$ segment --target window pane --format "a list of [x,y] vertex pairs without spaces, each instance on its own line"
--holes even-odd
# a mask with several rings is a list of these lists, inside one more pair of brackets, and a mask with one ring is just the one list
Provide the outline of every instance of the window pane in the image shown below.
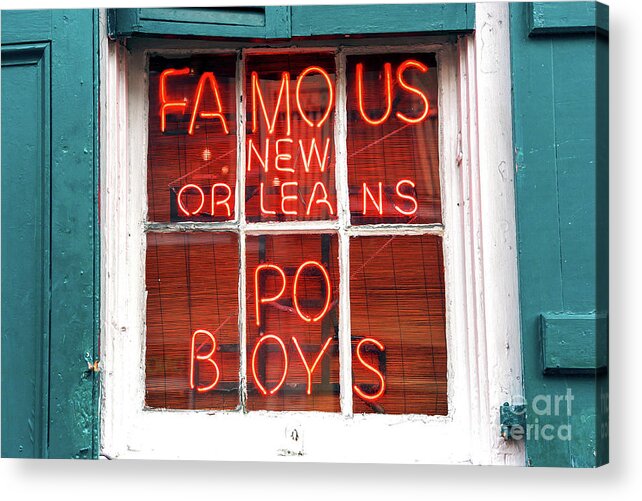
[[263,235],[247,237],[247,285],[248,409],[339,411],[338,334],[338,319],[339,279],[337,255],[337,236],[328,234],[317,235],[303,234],[299,235]]
[[[445,307],[444,276],[441,237],[426,235],[421,236],[361,237],[351,239],[350,250],[351,321],[353,354],[353,382],[359,389],[354,392],[354,412],[397,414],[413,413],[435,415],[447,415],[447,360],[445,330]],[[382,392],[382,377],[385,385]]]
[[337,214],[336,201],[334,147],[334,104],[335,72],[334,55],[327,53],[309,53],[305,54],[276,54],[247,56],[245,94],[247,103],[246,186],[246,213],[248,221],[269,221],[335,219]]
[[174,221],[222,221],[234,218],[234,196],[236,180],[237,133],[236,121],[235,55],[195,56],[180,59],[155,56],[150,58],[149,87],[148,195],[149,201],[148,220],[161,222]]
[[146,362],[146,406],[181,409],[235,409],[239,403],[238,390],[239,380],[238,285],[238,236],[231,233],[181,233],[165,234],[149,233],[147,239],[146,283],[148,294],[147,303]]
[[394,223],[437,223],[441,221],[439,170],[437,68],[434,54],[384,54],[347,57],[347,97],[348,131],[347,145],[351,219],[352,224]]

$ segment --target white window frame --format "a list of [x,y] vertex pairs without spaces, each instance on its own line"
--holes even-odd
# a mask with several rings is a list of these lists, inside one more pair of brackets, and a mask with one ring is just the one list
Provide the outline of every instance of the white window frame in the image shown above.
[[[148,112],[147,61],[150,53],[185,53],[188,46],[198,53],[230,52],[230,47],[212,48],[212,43],[172,43],[170,47],[121,46],[102,37],[101,94],[101,183],[102,299],[101,360],[103,375],[101,451],[110,457],[189,459],[432,463],[523,464],[524,454],[521,442],[506,442],[499,437],[498,407],[521,393],[521,375],[513,187],[507,9],[500,4],[477,5],[477,34],[436,42],[428,38],[409,45],[379,44],[366,40],[363,47],[341,47],[337,52],[337,116],[335,127],[337,195],[339,222],[344,222],[350,209],[339,202],[347,199],[347,173],[345,143],[346,124],[341,109],[345,109],[345,55],[358,53],[407,52],[436,52],[438,61],[440,161],[443,225],[389,226],[384,234],[439,234],[443,236],[446,300],[449,411],[447,416],[352,414],[348,279],[348,248],[344,241],[357,234],[372,234],[373,228],[345,227],[337,222],[317,221],[271,224],[245,222],[238,194],[243,192],[243,175],[237,177],[236,217],[240,223],[226,225],[251,232],[338,230],[340,249],[340,337],[341,413],[279,411],[178,411],[145,408],[145,268],[147,192],[147,122]],[[239,291],[241,336],[245,341],[245,245],[241,234]],[[238,164],[244,166],[245,144],[244,109],[239,109]],[[245,342],[240,343],[241,375],[246,373]],[[242,62],[237,70],[239,91],[243,83]]]

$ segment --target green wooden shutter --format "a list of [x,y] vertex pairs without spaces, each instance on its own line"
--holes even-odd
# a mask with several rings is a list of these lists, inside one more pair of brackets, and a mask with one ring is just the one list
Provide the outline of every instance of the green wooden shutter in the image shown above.
[[290,7],[272,6],[253,7],[176,8],[109,9],[109,28],[112,36],[124,37],[137,36],[169,36],[238,38],[257,39],[290,38]]
[[457,32],[471,32],[474,28],[475,11],[473,3],[447,4],[359,5],[342,6],[338,5],[302,6],[230,7],[200,8],[149,9],[110,9],[110,31],[113,36],[125,37],[134,36],[168,36],[261,39],[287,39],[293,37],[326,36],[340,36],[355,34],[368,35],[398,33],[432,34]]
[[372,34],[407,33],[429,34],[472,31],[474,27],[475,11],[473,3],[451,3],[447,4],[410,4],[388,5],[383,4],[363,5],[292,6],[292,37],[323,35]]
[[[510,18],[514,113],[514,142],[516,154],[516,187],[521,317],[525,397],[527,401],[527,425],[532,428],[526,449],[529,464],[536,466],[598,466],[608,461],[608,382],[606,353],[607,349],[608,309],[608,37],[608,7],[592,2],[534,3],[510,3]],[[545,439],[541,429],[550,425],[544,435],[570,424],[571,440]],[[567,410],[567,400],[561,401],[556,413],[555,399],[566,395],[569,390],[572,396],[570,417]],[[547,411],[547,398],[553,406]]]
[[98,144],[97,109],[98,76],[97,11],[89,10],[2,11],[2,457],[90,458],[98,456],[98,376],[88,369],[88,361],[97,360],[99,313],[98,303],[99,259],[97,173]]

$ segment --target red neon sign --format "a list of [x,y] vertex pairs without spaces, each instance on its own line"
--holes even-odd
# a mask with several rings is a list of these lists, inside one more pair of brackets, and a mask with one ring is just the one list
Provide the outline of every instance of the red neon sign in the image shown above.
[[[275,335],[268,334],[261,337],[255,346],[252,355],[252,372],[254,380],[260,392],[266,396],[275,394],[281,387],[284,383],[287,375],[289,362],[288,357],[287,350],[281,338]],[[283,352],[284,366],[282,376],[278,384],[270,390],[267,390],[260,381],[257,372],[256,365],[257,353],[262,344],[270,340],[273,340],[277,342]]]
[[[232,193],[230,186],[225,183],[216,183],[212,186],[211,193],[211,212],[212,216],[216,215],[216,207],[221,205],[225,206],[227,213],[227,217],[231,216],[231,208],[229,203]],[[223,188],[227,193],[224,199],[217,201],[215,199],[216,188]]]
[[[303,140],[298,140],[300,155],[306,173],[310,173],[315,156],[321,173],[325,172],[329,158],[330,138],[326,138],[322,154],[320,151],[315,138],[311,138],[307,152]],[[247,171],[252,172],[252,162],[253,158],[257,159],[265,172],[269,172],[270,168],[270,138],[265,139],[264,153],[262,154],[259,148],[254,144],[253,138],[248,139]],[[275,156],[273,164],[274,168],[279,171],[284,172],[294,173],[296,169],[292,166],[285,166],[280,164],[281,161],[292,161],[292,154],[289,152],[281,152],[281,147],[287,147],[286,144],[293,144],[293,139],[289,138],[282,138],[275,141]]]
[[[363,84],[364,72],[363,63],[356,63],[356,89],[359,112],[364,121],[373,126],[382,125],[390,116],[392,111],[393,99],[392,95],[393,91],[392,72],[392,68],[391,63],[384,63],[384,91],[386,106],[385,112],[380,118],[376,119],[370,118],[367,114],[364,108],[364,93]],[[423,103],[423,111],[418,117],[409,117],[399,112],[395,114],[398,119],[408,124],[418,124],[425,120],[428,115],[430,107],[428,98],[423,91],[408,84],[404,77],[404,73],[409,69],[415,69],[423,73],[428,72],[428,67],[419,61],[408,59],[399,65],[396,72],[396,78],[400,87],[409,93],[419,97]]]
[[[328,120],[334,104],[334,85],[327,71],[318,66],[309,66],[298,76],[295,91],[296,105],[300,116],[309,127],[319,128]],[[270,119],[257,72],[251,72],[252,100],[252,132],[257,133],[259,108],[268,128],[269,135],[274,133],[277,119],[282,102],[285,101],[286,135],[291,136],[290,73],[284,70],[281,74],[281,83],[273,115]],[[226,135],[229,131],[223,111],[218,83],[213,72],[204,72],[199,79],[194,97],[195,102],[188,130],[188,135],[193,135],[197,117],[203,119],[219,119]],[[385,110],[380,118],[369,118],[364,103],[364,63],[356,63],[356,90],[359,113],[363,120],[374,127],[387,121],[392,112],[393,100],[393,80],[391,63],[384,63],[384,74],[383,93],[385,101]],[[323,77],[328,89],[328,103],[320,119],[316,123],[308,117],[301,101],[301,88],[304,78],[311,73],[318,73]],[[409,124],[417,124],[425,120],[429,113],[430,105],[428,98],[423,91],[408,84],[404,75],[410,68],[426,74],[429,67],[418,61],[409,58],[398,66],[395,78],[403,90],[418,97],[423,102],[423,111],[418,117],[409,117],[400,112],[395,114],[398,119]],[[186,75],[190,73],[190,68],[175,69],[170,67],[161,73],[159,83],[161,131],[166,131],[166,116],[169,110],[174,109],[184,114],[187,106],[187,99],[171,101],[167,96],[167,77]],[[216,103],[216,110],[200,111],[203,94],[208,83]]]
[[[332,205],[328,199],[329,195],[324,183],[319,181],[313,186],[311,194],[307,204],[305,213],[308,217],[315,206],[322,205],[327,206],[330,215],[334,215],[334,210]],[[276,205],[280,209],[280,213],[291,215],[299,215],[298,208],[290,209],[285,208],[286,203],[290,204],[299,199],[298,194],[286,194],[286,189],[300,186],[297,181],[281,182],[280,205]],[[277,214],[276,210],[273,210],[266,207],[266,202],[265,183],[261,182],[259,185],[259,202],[260,214],[269,216]]]
[[409,216],[413,215],[417,212],[418,208],[418,204],[415,196],[403,194],[401,191],[401,185],[408,185],[412,188],[415,189],[415,184],[412,180],[402,179],[397,184],[395,190],[398,196],[404,199],[411,201],[415,208],[409,211],[404,210],[395,204],[394,205],[395,210],[404,215]]
[[328,158],[328,153],[330,142],[330,138],[326,138],[323,154],[320,154],[318,147],[317,147],[315,138],[311,139],[309,151],[308,155],[305,154],[305,150],[304,145],[302,140],[299,140],[299,145],[303,162],[304,164],[305,172],[309,174],[312,161],[312,157],[313,153],[315,153],[320,169],[320,173],[325,171],[326,162]]
[[292,200],[296,202],[298,199],[298,194],[285,195],[285,189],[291,186],[294,187],[298,190],[298,182],[294,181],[292,182],[285,182],[281,184],[281,212],[284,214],[294,215],[298,215],[298,209],[290,210],[286,210],[285,205],[286,201]]
[[[368,215],[369,205],[373,206],[377,214],[381,217],[384,213],[383,194],[383,184],[380,180],[377,184],[378,191],[376,196],[364,181],[362,184],[362,215]],[[406,179],[399,180],[395,187],[395,192],[396,196],[404,200],[412,202],[412,209],[408,210],[401,207],[394,203],[392,204],[394,209],[399,213],[406,216],[412,216],[418,211],[418,203],[416,197],[412,194],[402,191],[402,187],[409,186],[413,191],[416,185],[412,180]]]
[[260,152],[256,148],[253,143],[252,139],[248,139],[248,156],[247,171],[251,171],[252,152],[259,161],[263,167],[264,171],[268,173],[269,150],[270,140],[269,138],[265,140],[265,156],[266,157],[262,158]]
[[364,109],[363,94],[363,63],[358,63],[356,67],[357,93],[359,111],[362,118],[368,123],[373,126],[382,125],[388,118],[392,111],[392,68],[390,63],[384,63],[384,69],[386,109],[383,115],[378,119],[372,119],[368,117]]
[[[219,381],[220,375],[220,371],[218,366],[212,358],[215,353],[217,345],[216,340],[213,334],[206,330],[199,329],[194,332],[192,336],[191,343],[190,379],[190,387],[193,391],[195,389],[199,392],[206,392],[215,388]],[[197,382],[195,380],[195,363],[198,361],[207,361],[216,369],[216,376],[213,382],[207,386],[197,386]],[[196,339],[199,334],[208,336],[212,344],[211,350],[205,354],[201,354],[197,353],[196,343]]]
[[279,147],[281,143],[288,143],[292,144],[293,140],[290,138],[284,138],[276,140],[276,154],[275,161],[274,165],[276,170],[284,172],[288,172],[293,173],[295,172],[294,168],[290,167],[283,167],[278,164],[280,160],[286,161],[290,161],[292,159],[292,155],[289,153],[279,153]]
[[[299,318],[305,322],[312,323],[320,320],[328,313],[331,297],[331,284],[329,274],[323,265],[316,261],[306,261],[299,266],[294,278],[292,303]],[[278,334],[263,334],[257,340],[252,350],[250,365],[254,381],[259,392],[265,396],[271,396],[277,393],[284,385],[289,374],[290,362],[287,345]],[[213,390],[219,382],[221,374],[220,369],[214,359],[217,348],[217,342],[215,336],[207,330],[200,329],[193,332],[191,340],[190,357],[190,388],[199,392],[205,392]],[[260,305],[270,302],[278,301],[285,292],[287,279],[283,268],[274,264],[265,263],[257,266],[255,270],[255,290],[254,290],[257,326],[261,326]],[[301,312],[298,296],[298,288],[301,275],[309,267],[314,267],[320,270],[325,282],[326,299],[322,310],[314,316]],[[358,384],[353,384],[353,391],[364,400],[375,401],[384,395],[386,388],[385,377],[379,369],[364,359],[367,344],[372,344],[382,353],[386,347],[376,339],[368,337],[360,340],[355,349],[356,360],[366,369],[375,375],[379,381],[379,387],[375,393],[367,393],[360,388]],[[263,345],[270,343],[277,344],[284,364],[278,382],[271,388],[266,388],[266,382],[261,380],[258,371],[258,361]],[[333,341],[332,337],[327,337],[312,360],[307,359],[301,344],[296,336],[291,336],[292,341],[306,373],[306,394],[311,396],[313,387],[312,377],[328,351]],[[267,270],[274,270],[279,276],[281,281],[278,292],[269,296],[262,296],[260,284],[262,275]],[[206,362],[214,366],[215,376],[206,384],[200,384],[196,371],[197,364]],[[200,351],[204,346],[208,339],[212,346]]]
[[[177,195],[177,200],[179,209],[185,216],[189,216],[196,215],[200,212],[204,205],[205,201],[205,195],[203,191],[199,186],[192,184],[187,184],[182,187],[179,191]],[[183,193],[187,190],[195,190],[199,193],[200,197],[200,203],[199,207],[195,211],[191,212],[183,205],[182,198]]]
[[160,76],[159,88],[160,100],[161,104],[160,111],[161,132],[164,132],[166,128],[166,114],[168,109],[175,108],[181,109],[180,110],[183,114],[187,105],[186,100],[180,101],[168,101],[166,89],[167,84],[166,81],[169,76],[177,76],[189,74],[190,70],[189,68],[184,68],[182,69],[167,69],[162,72]]
[[[333,84],[327,72],[323,69],[317,66],[310,66],[301,73],[298,78],[296,88],[296,101],[298,110],[301,116],[310,127],[321,127],[328,118],[332,108],[334,99],[333,92]],[[300,99],[300,86],[305,76],[312,72],[316,72],[321,74],[324,78],[328,87],[329,97],[327,108],[320,120],[316,124],[308,118],[302,107]]]
[[[307,261],[299,266],[295,275],[293,289],[293,302],[296,311],[300,318],[307,322],[316,322],[322,319],[327,312],[330,304],[331,296],[331,287],[330,278],[324,266],[320,263],[316,261]],[[325,281],[326,287],[326,297],[324,306],[320,313],[313,317],[304,314],[301,310],[298,299],[297,289],[300,276],[302,271],[308,266],[312,266],[317,268],[321,271]]]
[[[331,298],[331,282],[328,272],[322,264],[316,261],[306,261],[299,266],[294,278],[292,298],[295,310],[300,318],[306,322],[315,323],[322,319],[329,309]],[[261,326],[260,307],[263,304],[278,301],[285,292],[287,281],[285,273],[283,269],[277,265],[264,263],[257,266],[254,274],[255,286],[255,300],[256,326]],[[298,285],[302,271],[309,266],[317,267],[320,270],[325,282],[326,288],[326,296],[324,306],[320,312],[314,317],[304,314],[300,307],[298,296]],[[276,270],[281,277],[282,281],[280,290],[277,294],[271,297],[263,297],[261,294],[260,279],[262,271],[267,269]]]
[[260,209],[262,214],[271,215],[276,215],[276,211],[272,210],[269,210],[265,208],[264,203],[265,196],[264,195],[264,184],[262,181],[260,184],[260,192],[259,196],[260,202]]
[[[213,73],[211,72],[204,72],[201,76],[198,83],[196,94],[196,99],[189,126],[188,133],[189,135],[193,135],[195,125],[196,117],[211,119],[218,118],[221,122],[224,128],[225,134],[230,134],[224,117],[217,83]],[[218,107],[217,111],[199,111],[203,92],[206,82],[208,82],[213,93]]]
[[309,367],[302,350],[300,346],[296,337],[292,337],[292,340],[294,343],[297,351],[307,372],[307,387],[306,391],[307,395],[311,395],[312,389],[312,375],[315,369],[320,361],[323,357],[326,351],[332,342],[332,338],[328,338],[322,347],[319,353],[315,359],[311,367]]
[[374,394],[367,394],[360,389],[356,384],[352,386],[354,391],[362,398],[369,401],[374,401],[380,398],[384,394],[386,386],[384,377],[380,371],[368,363],[364,360],[361,351],[362,346],[366,343],[374,344],[380,351],[384,351],[384,345],[377,340],[372,338],[364,338],[357,344],[356,351],[357,357],[360,363],[376,375],[380,382],[380,389]]
[[367,198],[369,197],[371,201],[379,215],[383,215],[383,200],[382,198],[383,188],[381,180],[378,184],[378,203],[377,201],[365,182],[362,183],[363,189],[363,215],[367,215]]
[[[260,309],[260,305],[278,300],[282,296],[285,291],[286,285],[286,275],[282,268],[276,265],[270,264],[260,264],[255,271],[255,296],[256,318],[256,325],[261,326]],[[260,296],[260,280],[259,280],[261,272],[266,269],[276,270],[280,275],[282,279],[282,286],[278,294],[272,297],[264,298]]]
[[[251,369],[255,383],[261,394],[268,396],[276,394],[285,383],[289,370],[289,359],[286,345],[278,335],[267,334],[260,337],[252,350]],[[191,340],[190,375],[190,389],[203,393],[213,390],[218,384],[220,379],[220,370],[213,358],[217,348],[217,342],[215,336],[207,330],[201,329],[194,331]],[[260,347],[270,341],[277,343],[281,350],[284,364],[280,380],[273,388],[268,390],[259,378],[257,368],[257,360]],[[373,394],[368,394],[364,392],[355,384],[352,389],[362,398],[371,401],[379,399],[386,391],[385,379],[382,373],[363,359],[362,350],[363,345],[367,343],[374,344],[381,352],[385,349],[384,345],[376,339],[370,338],[364,338],[357,344],[356,352],[359,362],[366,368],[375,374],[379,380],[379,390]],[[307,377],[306,394],[312,395],[312,377],[314,372],[332,344],[332,338],[328,338],[321,347],[311,366],[310,366],[296,337],[292,335],[292,340],[306,372]],[[196,366],[197,362],[209,362],[214,368],[217,374],[207,386],[200,385],[196,378]],[[207,353],[198,353],[197,340],[198,335],[208,337],[212,345]]]
[[[308,205],[306,211],[306,215],[310,215],[312,208],[313,202],[318,205],[325,204],[328,208],[331,215],[334,214],[332,206],[328,200],[328,195],[327,191],[323,182],[316,182],[313,188]],[[318,187],[322,192],[322,196],[315,199],[317,191]]]
[[[200,186],[193,184],[186,184],[177,192],[176,199],[180,215],[188,217],[200,214],[205,204],[205,192]],[[231,216],[232,211],[230,201],[232,195],[232,191],[229,185],[225,183],[216,183],[212,185],[210,193],[211,201],[211,215],[216,216],[216,208],[220,206],[225,207],[226,215]],[[184,194],[189,191],[197,191],[200,201],[198,207],[192,211],[184,204]],[[226,191],[222,199],[217,200],[217,189]]]
[[415,118],[408,117],[397,111],[396,116],[401,120],[410,124],[416,124],[422,122],[428,115],[430,106],[427,96],[420,90],[407,84],[402,76],[405,70],[411,67],[417,69],[423,73],[428,72],[428,67],[418,61],[412,60],[406,60],[397,68],[397,79],[401,87],[414,94],[419,96],[423,102],[424,106],[424,112],[419,116]]
[[286,110],[287,136],[291,135],[290,105],[289,92],[290,73],[286,72],[282,72],[281,85],[273,117],[270,121],[261,89],[257,72],[252,72],[251,77],[253,110],[252,108],[252,132],[255,133],[258,128],[258,119],[257,114],[258,110],[257,101],[257,97],[265,120],[268,126],[268,133],[271,134],[274,132],[279,110],[283,96],[285,95]]
[[[206,203],[205,191],[200,186],[193,184],[186,184],[180,188],[176,196],[179,213],[186,217],[199,215]],[[287,181],[280,184],[280,210],[282,214],[293,215],[299,215],[298,207],[290,205],[296,204],[299,199],[298,189],[299,181]],[[226,216],[231,216],[232,210],[230,203],[233,191],[227,183],[214,183],[211,188],[210,194],[211,198],[211,215],[215,217],[218,207],[224,207]],[[401,199],[409,201],[412,205],[412,209],[405,209],[393,202],[393,208],[399,213],[406,216],[413,216],[418,210],[417,198],[404,187],[410,187],[413,191],[416,185],[412,180],[402,179],[395,185],[395,195]],[[364,181],[362,185],[362,214],[367,215],[370,204],[380,216],[384,211],[383,198],[383,182],[377,182],[378,191],[376,196]],[[328,192],[323,182],[317,181],[313,187],[306,208],[305,214],[309,217],[315,205],[326,205],[331,216],[334,214],[334,209],[328,198]],[[260,183],[259,195],[261,213],[267,215],[275,215],[277,211],[266,208],[265,203],[265,183]],[[200,200],[197,208],[191,211],[185,202],[185,195],[190,191],[196,191]],[[221,197],[220,189],[225,191],[221,199],[217,200],[217,196]],[[286,208],[287,203],[291,208]]]

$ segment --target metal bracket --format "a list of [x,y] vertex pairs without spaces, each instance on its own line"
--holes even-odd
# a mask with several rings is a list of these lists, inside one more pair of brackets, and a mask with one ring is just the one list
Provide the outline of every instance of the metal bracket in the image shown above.
[[523,437],[526,429],[526,416],[525,414],[526,406],[522,404],[518,405],[511,405],[506,401],[500,408],[500,420],[501,428],[500,435],[506,440],[517,438],[515,435],[519,435],[519,438]]
[[117,23],[116,18],[117,18],[116,9],[106,9],[107,32],[107,36],[109,40],[113,41],[118,40],[117,31],[116,27]]
[[95,360],[93,363],[87,362],[88,366],[88,372],[92,372],[96,373],[100,372],[99,361],[100,360]]
[[85,353],[85,360],[87,364],[87,368],[86,373],[96,373],[100,372],[100,361],[92,358],[89,353]]

